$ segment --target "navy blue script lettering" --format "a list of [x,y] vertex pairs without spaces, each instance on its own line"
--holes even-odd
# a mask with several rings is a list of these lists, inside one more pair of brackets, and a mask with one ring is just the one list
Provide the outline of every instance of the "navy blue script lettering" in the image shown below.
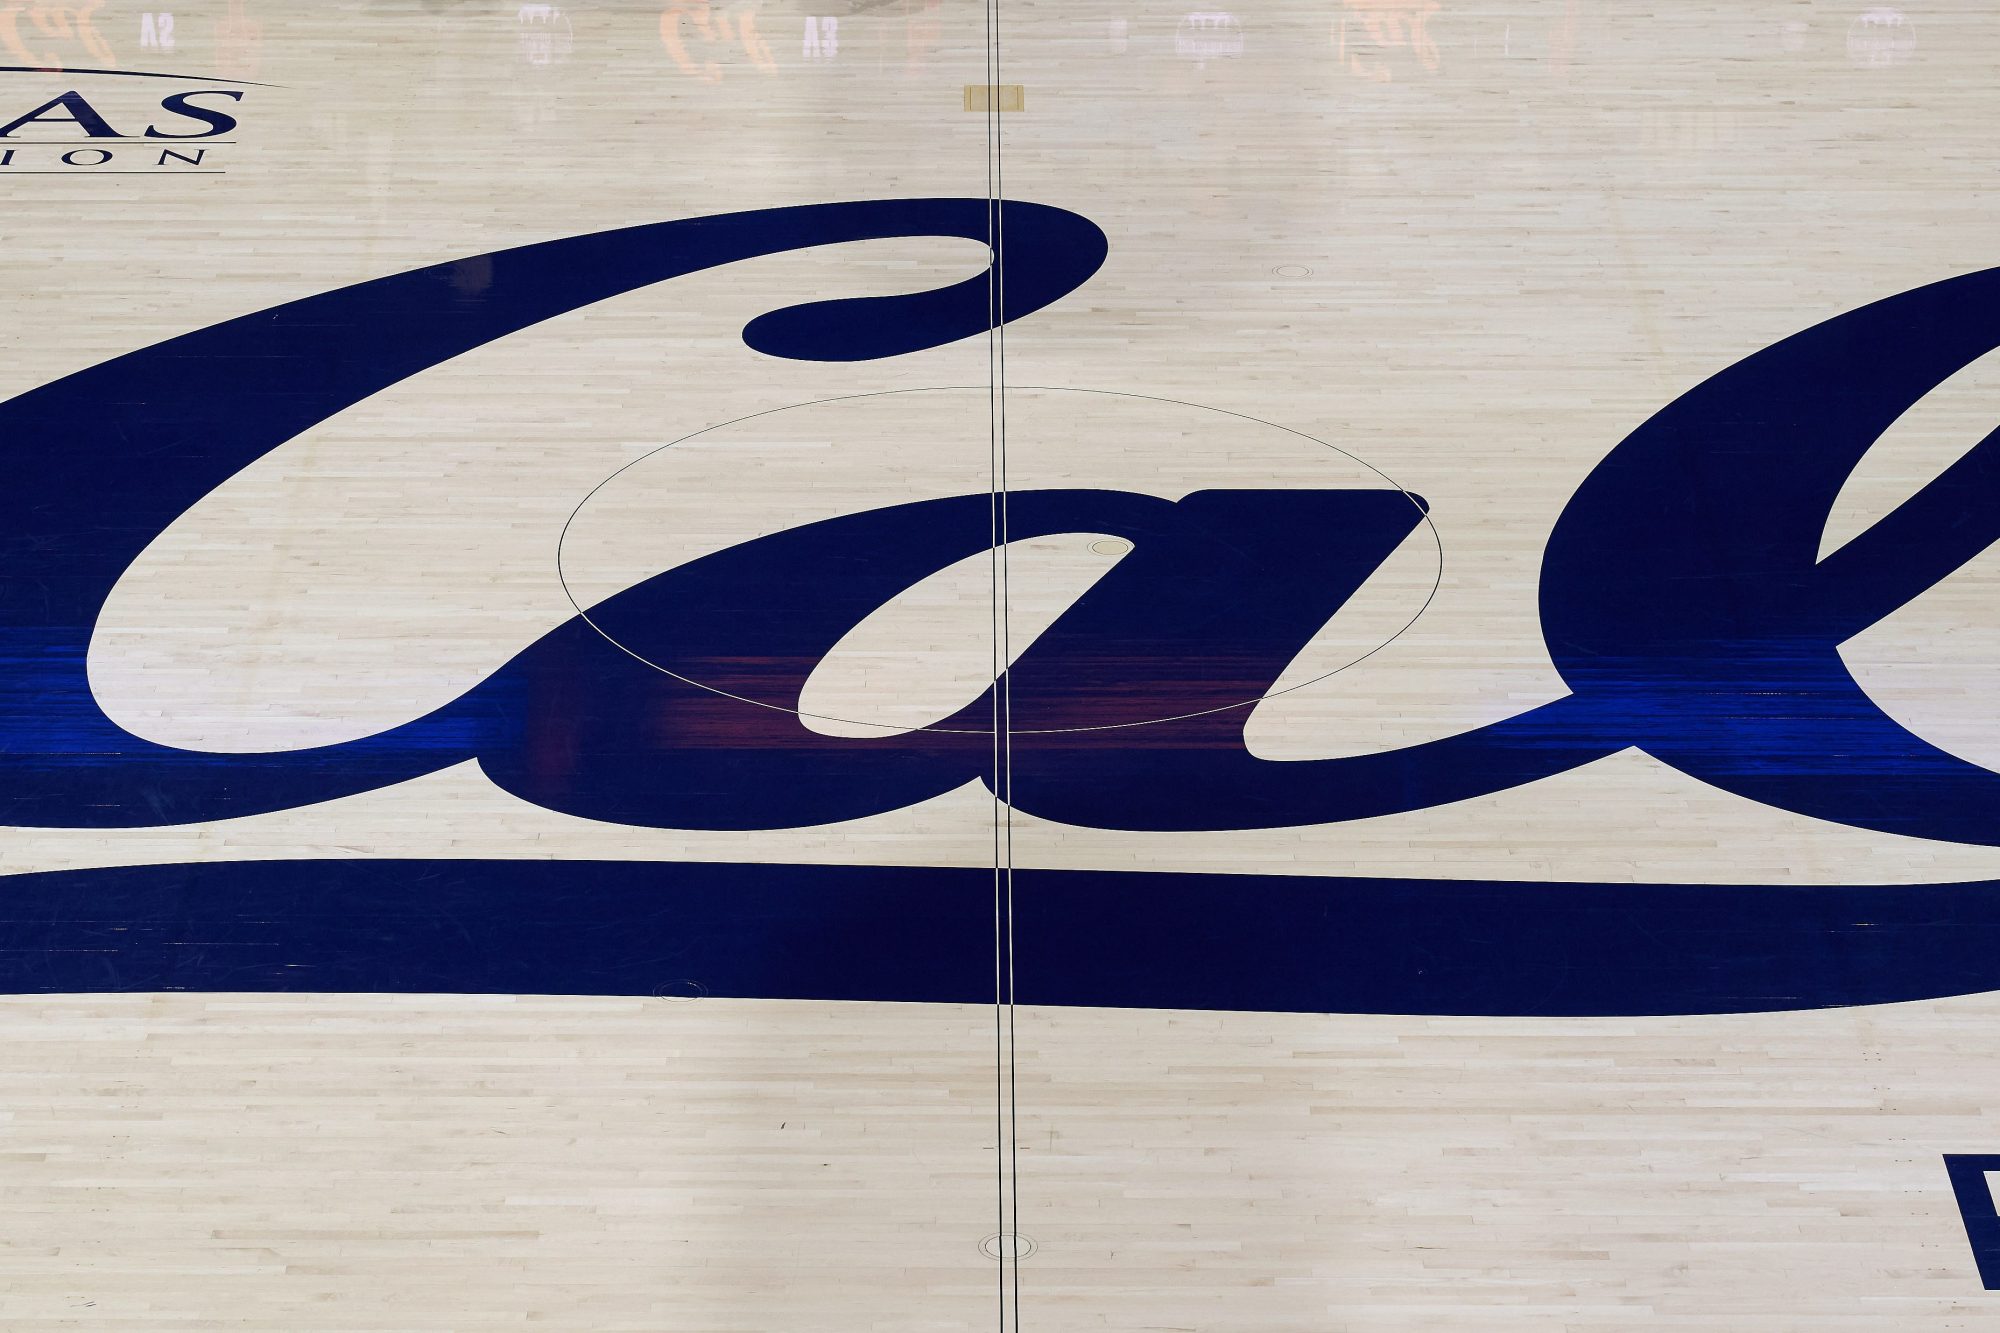
[[[2000,341],[2000,269],[1954,278],[1841,315],[1731,366],[1664,409],[1615,448],[1574,494],[1545,552],[1540,607],[1550,652],[1572,694],[1490,727],[1393,752],[1313,762],[1263,762],[1242,745],[1243,700],[1256,698],[1421,516],[1396,492],[1202,492],[1176,503],[1105,490],[1029,492],[1013,497],[1013,532],[1108,531],[1130,536],[1137,549],[1030,646],[1012,670],[1014,804],[1061,822],[1130,829],[1220,829],[1304,825],[1398,812],[1493,793],[1635,746],[1706,782],[1775,806],[1870,829],[1964,842],[2000,843],[2000,776],[1931,747],[1878,710],[1844,670],[1837,648],[2000,537],[2000,445],[1992,435],[1903,507],[1825,561],[1815,555],[1829,509],[1851,469],[1895,416]],[[273,754],[213,754],[145,743],[106,719],[88,689],[84,658],[99,609],[116,579],[174,518],[249,462],[376,391],[470,349],[569,310],[684,273],[840,241],[938,235],[984,240],[994,206],[983,200],[906,200],[817,205],[631,227],[483,255],[493,281],[469,301],[447,263],[303,299],[125,355],[0,404],[9,487],[0,497],[0,823],[51,826],[150,826],[258,813],[369,790],[475,757],[497,782],[532,801],[594,818],[673,827],[764,828],[826,822],[898,807],[990,774],[982,702],[938,730],[885,739],[825,738],[788,714],[811,667],[857,620],[915,581],[986,544],[984,495],[893,507],[772,535],[652,578],[593,609],[593,617],[662,664],[768,706],[703,691],[614,649],[579,619],[560,626],[458,700],[412,723],[348,744]],[[838,361],[893,356],[976,334],[1056,301],[1091,277],[1107,250],[1102,232],[1075,213],[1009,201],[1006,309],[992,310],[985,272],[934,292],[796,305],[752,320],[745,341],[772,356]]]

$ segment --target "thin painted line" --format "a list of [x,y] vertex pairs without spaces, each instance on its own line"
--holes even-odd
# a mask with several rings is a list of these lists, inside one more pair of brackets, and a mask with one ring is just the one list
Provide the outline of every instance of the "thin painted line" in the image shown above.
[[1017,998],[1016,981],[1016,913],[1012,815],[1011,614],[1009,478],[1006,418],[1006,341],[1004,127],[1000,109],[1003,57],[1001,0],[988,0],[988,124],[991,252],[989,317],[989,370],[995,503],[994,562],[997,579],[997,614],[995,691],[996,904],[1000,938],[996,940],[996,1030],[1004,1017],[1004,1036],[996,1031],[996,1102],[1004,1076],[1004,1107],[995,1107],[1005,1129],[996,1151],[1005,1186],[1001,1192],[999,1226],[1000,1327],[1008,1333],[1010,1303],[1012,1333],[1021,1330],[1021,1265]]
[[[1116,390],[1038,384],[1018,386],[1027,391],[1129,398],[1216,413],[1277,430],[1336,453],[1368,471],[1418,506],[1420,520],[1429,531],[1436,559],[1433,580],[1421,603],[1397,630],[1370,649],[1310,679],[1248,699],[1183,714],[1093,726],[1024,729],[1023,735],[1052,735],[1130,729],[1253,708],[1263,701],[1312,687],[1370,659],[1404,637],[1426,613],[1441,591],[1445,562],[1442,538],[1434,520],[1407,488],[1379,468],[1347,450],[1299,430],[1246,413],[1159,395]],[[580,500],[563,524],[556,546],[558,581],[579,618],[612,645],[646,667],[705,691],[753,706],[806,718],[895,733],[934,732],[959,735],[981,735],[980,729],[942,726],[900,727],[874,721],[805,711],[738,694],[672,671],[627,647],[594,621],[566,577],[565,548],[572,525],[592,500],[628,471],[643,464],[664,451],[714,431],[778,413],[829,404],[913,393],[992,390],[991,385],[934,385],[833,396],[761,410],[707,425],[652,449],[617,468]]]
[[30,66],[0,66],[0,73],[33,73],[78,76],[105,76],[146,78],[274,88],[285,86],[219,77],[144,71]]
[[1009,1046],[1010,961],[1007,952],[1012,933],[1010,888],[1005,870],[1005,733],[1008,723],[1002,680],[1010,661],[1006,652],[1007,609],[1004,595],[1005,531],[1004,441],[1002,434],[1002,386],[999,338],[1005,319],[1002,279],[997,127],[992,93],[997,80],[996,0],[985,0],[986,156],[988,244],[987,382],[989,417],[989,599],[994,687],[991,696],[993,886],[994,900],[994,1051],[996,1307],[998,1333],[1007,1333],[1011,1303],[1018,1330],[1018,1287],[1009,1284],[1009,1259],[1017,1243],[1009,1223],[1009,1185],[1019,1191],[1010,1144],[1008,1089],[1013,1058]]
[[[1007,1163],[1004,1090],[1005,1036],[1003,1023],[1005,912],[1001,866],[1002,846],[1000,836],[1001,703],[997,687],[989,697],[992,774],[990,814],[993,908],[993,1078],[995,1194],[994,1201],[996,1316],[998,1333],[1006,1333],[1008,1302],[1006,1255],[1010,1243],[1006,1234]],[[997,681],[1002,670],[999,577],[1000,541],[997,385],[995,336],[999,315],[996,290],[997,200],[994,181],[993,130],[989,105],[985,128],[984,149],[986,184],[988,265],[987,272],[988,323],[986,333],[989,434],[989,592],[990,676]],[[993,67],[992,0],[983,0],[985,77],[990,94]]]

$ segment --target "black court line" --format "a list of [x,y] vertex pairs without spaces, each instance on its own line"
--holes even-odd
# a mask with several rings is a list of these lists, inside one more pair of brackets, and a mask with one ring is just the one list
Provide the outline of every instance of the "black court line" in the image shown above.
[[1002,77],[1001,0],[986,0],[987,105],[990,253],[988,348],[991,409],[995,634],[994,749],[995,777],[995,966],[997,1243],[998,1321],[1001,1333],[1008,1333],[1010,1304],[1014,1333],[1020,1331],[1020,1208],[1017,1004],[1017,909],[1013,838],[1011,764],[1011,603],[1008,457],[1006,423],[1006,361],[1004,197],[1004,139],[999,90]]

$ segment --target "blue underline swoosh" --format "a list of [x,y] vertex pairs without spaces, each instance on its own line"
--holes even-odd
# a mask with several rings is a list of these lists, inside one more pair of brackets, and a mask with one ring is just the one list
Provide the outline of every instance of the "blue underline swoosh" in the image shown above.
[[30,66],[0,66],[0,73],[36,73],[81,76],[103,76],[149,78],[271,88],[280,88],[285,86],[246,80],[186,74],[124,70]]
[[[29,873],[0,879],[0,993],[226,992],[652,995],[692,981],[708,996],[990,1004],[992,992],[991,869],[666,862],[348,859],[157,865]],[[1283,1012],[1572,1017],[1766,1012],[1904,1002],[2000,989],[2000,881],[1903,885],[1818,886],[1406,880],[1151,872],[1016,870],[1016,983],[1021,1004]]]

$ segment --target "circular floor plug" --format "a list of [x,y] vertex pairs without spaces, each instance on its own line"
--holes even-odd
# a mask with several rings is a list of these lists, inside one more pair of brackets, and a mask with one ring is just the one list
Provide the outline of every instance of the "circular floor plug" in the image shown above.
[[997,1233],[982,1239],[979,1248],[989,1259],[1018,1261],[1027,1258],[1036,1252],[1037,1247],[1032,1238],[1016,1233]]
[[652,997],[672,1002],[691,1002],[707,995],[707,991],[699,982],[689,979],[676,979],[656,985],[652,991]]

